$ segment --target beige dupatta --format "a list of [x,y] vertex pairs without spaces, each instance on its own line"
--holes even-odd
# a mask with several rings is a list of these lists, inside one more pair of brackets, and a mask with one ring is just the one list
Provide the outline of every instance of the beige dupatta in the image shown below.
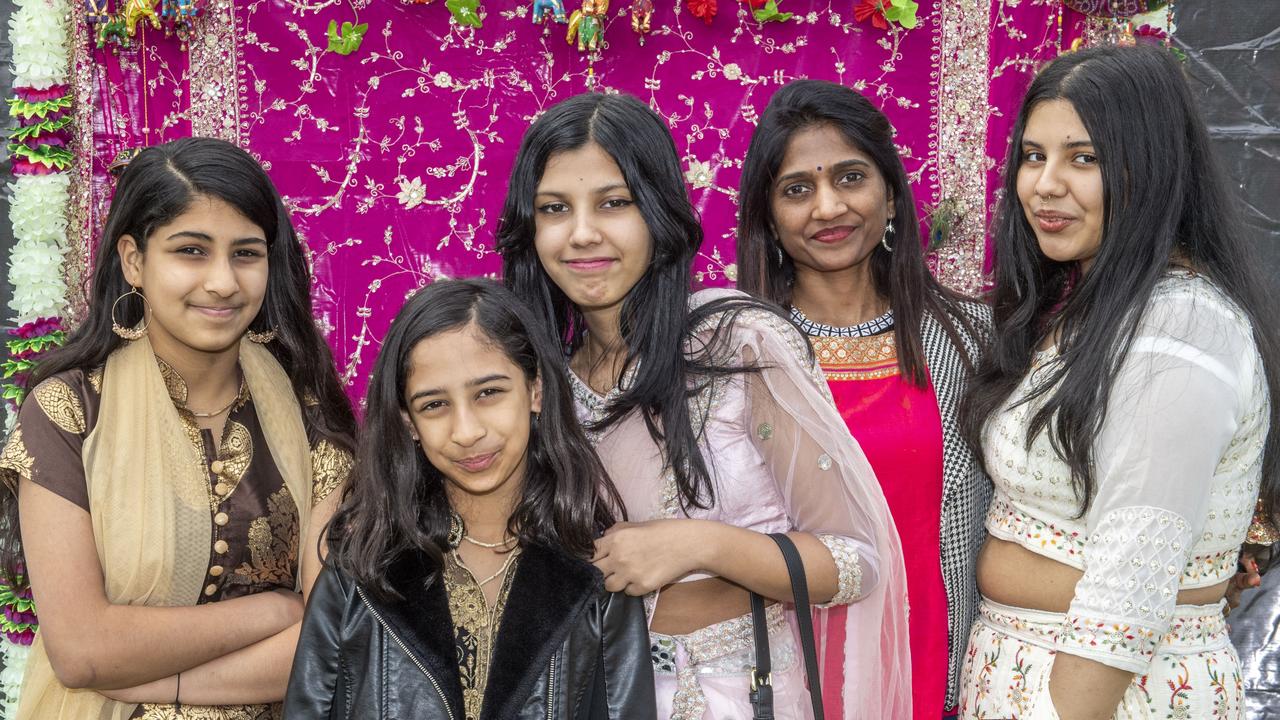
[[[108,358],[103,378],[101,408],[97,424],[84,443],[83,457],[92,524],[108,602],[121,605],[180,606],[195,604],[205,583],[212,532],[210,484],[204,458],[193,445],[166,388],[149,341],[145,338],[125,344]],[[242,340],[239,361],[273,459],[298,508],[301,548],[305,545],[311,508],[312,480],[309,445],[301,411],[286,372],[264,347]],[[136,705],[112,701],[92,690],[68,690],[55,678],[41,636],[37,632],[22,686],[18,720],[123,720],[133,714]]]

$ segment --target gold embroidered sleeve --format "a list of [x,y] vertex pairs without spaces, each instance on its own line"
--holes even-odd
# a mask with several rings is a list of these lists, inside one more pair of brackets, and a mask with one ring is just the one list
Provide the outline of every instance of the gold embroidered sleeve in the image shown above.
[[21,425],[16,425],[0,456],[0,480],[11,490],[16,492],[18,479],[24,477],[30,480],[34,461],[23,442]]
[[312,506],[320,503],[336,488],[344,484],[353,466],[353,458],[350,452],[334,444],[327,439],[321,438],[312,448],[311,454],[313,477]]
[[52,378],[39,384],[32,392],[32,396],[48,418],[63,431],[74,434],[84,434],[86,427],[85,413],[81,400],[69,384],[59,378]]

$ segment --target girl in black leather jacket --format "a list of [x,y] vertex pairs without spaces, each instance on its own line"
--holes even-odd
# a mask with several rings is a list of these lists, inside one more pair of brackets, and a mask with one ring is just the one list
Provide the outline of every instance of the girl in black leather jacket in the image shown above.
[[310,595],[285,704],[285,718],[417,718],[457,720],[653,718],[656,714],[646,623],[640,599],[605,591],[599,572],[589,562],[597,533],[611,525],[621,502],[573,415],[572,400],[553,339],[506,289],[485,280],[435,282],[410,299],[391,324],[369,385],[365,426],[350,487],[329,528],[329,559]]

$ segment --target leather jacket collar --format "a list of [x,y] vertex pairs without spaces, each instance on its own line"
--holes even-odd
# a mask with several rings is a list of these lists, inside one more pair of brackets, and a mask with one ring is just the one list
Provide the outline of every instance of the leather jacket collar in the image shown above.
[[[603,582],[599,572],[589,563],[554,549],[533,545],[525,548],[513,578],[493,657],[480,720],[515,717],[554,652],[560,647]],[[389,569],[388,579],[402,600],[386,603],[367,596],[363,600],[382,617],[395,636],[405,644],[405,649],[437,682],[455,717],[462,717],[462,694],[452,622],[440,622],[440,618],[451,617],[442,581],[426,582],[430,572],[423,556],[416,552],[403,554]]]

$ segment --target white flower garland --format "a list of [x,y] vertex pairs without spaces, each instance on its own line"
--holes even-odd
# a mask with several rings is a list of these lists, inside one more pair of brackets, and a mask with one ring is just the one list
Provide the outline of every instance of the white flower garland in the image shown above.
[[43,317],[59,316],[64,308],[67,289],[62,270],[63,258],[66,248],[66,209],[69,199],[70,176],[62,172],[53,174],[21,176],[9,186],[12,192],[12,202],[9,214],[16,242],[9,260],[9,280],[15,291],[10,306],[16,313],[16,324],[22,324]]
[[17,9],[10,18],[10,36],[13,46],[13,69],[15,77],[15,85],[46,89],[54,84],[66,84],[70,70],[67,37],[66,17],[69,11],[69,0],[14,0]]
[[[8,185],[11,196],[10,218],[16,242],[9,260],[9,280],[15,292],[10,307],[15,314],[14,320],[20,325],[40,317],[60,316],[64,310],[67,290],[62,270],[65,250],[70,176],[63,172],[44,175],[22,175]],[[69,0],[13,0],[16,8],[9,21],[9,38],[13,46],[14,86],[42,90],[67,83],[70,73],[68,26]],[[0,675],[0,716],[7,719],[16,717],[20,690],[30,648],[0,637],[4,668]],[[4,426],[11,429],[15,418],[12,413],[5,413]]]
[[5,719],[17,717],[19,692],[31,647],[10,642],[6,639],[2,644],[4,669],[0,673],[0,687],[3,691],[0,701],[0,711]]

